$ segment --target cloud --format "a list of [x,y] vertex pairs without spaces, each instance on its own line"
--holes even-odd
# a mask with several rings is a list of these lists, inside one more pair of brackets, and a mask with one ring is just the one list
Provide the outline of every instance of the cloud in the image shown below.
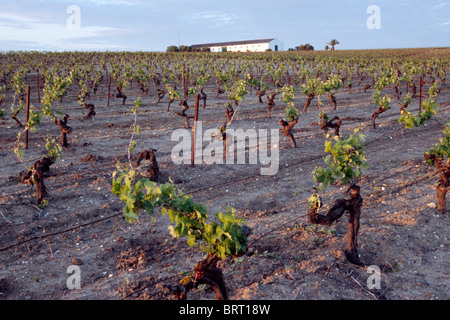
[[232,25],[238,20],[238,16],[225,13],[219,13],[211,11],[205,11],[207,12],[192,13],[188,18],[191,23],[198,23],[209,28],[215,28]]
[[91,0],[87,0],[87,2],[98,6],[105,5],[109,6],[110,5],[118,6],[123,5],[130,6],[134,6],[139,4],[139,1],[131,0]]
[[44,48],[47,50],[90,50],[117,49],[121,47],[113,43],[109,43],[106,38],[130,33],[133,31],[104,26],[82,26],[77,29],[71,29],[65,24],[50,22],[31,16],[20,15],[12,13],[0,13],[0,26],[2,30],[0,34],[0,40],[4,43],[15,43],[22,42],[32,49]]

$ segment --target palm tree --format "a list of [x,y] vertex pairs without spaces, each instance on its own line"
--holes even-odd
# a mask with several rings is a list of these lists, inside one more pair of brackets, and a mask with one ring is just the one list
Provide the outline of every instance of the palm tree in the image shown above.
[[331,45],[331,49],[332,51],[335,50],[335,45],[339,44],[340,42],[335,39],[333,39],[327,44]]

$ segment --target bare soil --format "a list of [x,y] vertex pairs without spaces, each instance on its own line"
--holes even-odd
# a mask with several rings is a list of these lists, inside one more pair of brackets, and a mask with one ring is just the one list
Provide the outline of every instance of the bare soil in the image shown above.
[[[364,203],[359,234],[359,254],[364,266],[356,266],[347,262],[342,253],[347,225],[347,215],[329,228],[309,224],[306,217],[309,195],[314,184],[311,173],[315,166],[323,166],[324,136],[319,126],[317,97],[293,129],[298,148],[291,148],[288,138],[280,135],[280,163],[277,175],[260,176],[261,165],[175,165],[171,159],[171,151],[178,141],[170,141],[174,129],[184,128],[184,119],[172,113],[182,109],[176,104],[166,113],[167,97],[156,103],[156,94],[142,95],[143,107],[137,118],[142,131],[136,138],[138,151],[154,148],[161,173],[160,183],[173,180],[177,186],[207,206],[212,214],[232,205],[252,229],[249,239],[249,252],[242,257],[221,262],[230,298],[234,300],[388,299],[445,300],[450,298],[448,239],[449,215],[439,215],[435,207],[437,173],[424,162],[423,154],[441,138],[442,126],[433,119],[420,128],[404,129],[397,121],[402,100],[397,100],[393,90],[386,90],[392,97],[391,108],[377,118],[376,130],[371,128],[370,116],[377,108],[373,103],[371,90],[364,92],[364,82],[350,93],[343,89],[336,94],[337,111],[327,99],[322,99],[325,112],[331,117],[338,115],[342,120],[341,135],[348,136],[357,126],[366,136],[367,168],[360,183]],[[125,105],[114,97],[107,108],[105,82],[88,102],[95,104],[96,116],[83,121],[83,110],[76,102],[77,89],[72,89],[62,102],[63,110],[70,115],[68,124],[74,130],[68,136],[68,146],[47,175],[45,183],[50,196],[48,206],[42,209],[36,206],[36,191],[18,180],[19,173],[25,169],[13,152],[19,127],[13,119],[0,120],[0,245],[0,299],[102,299],[173,299],[162,286],[178,283],[204,257],[204,253],[187,245],[185,239],[173,239],[168,231],[169,219],[157,213],[153,216],[142,215],[139,224],[127,224],[121,214],[122,202],[111,193],[112,174],[118,161],[125,164],[133,117],[128,113],[137,95],[137,88],[127,89],[128,98]],[[270,120],[266,115],[266,102],[260,104],[254,90],[238,108],[231,128],[279,128],[278,119],[286,113],[282,100],[278,96]],[[214,86],[205,89],[208,97],[206,110],[200,108],[199,119],[203,121],[203,128],[218,128],[226,121],[225,112],[226,96],[215,97]],[[44,143],[47,136],[59,138],[59,128],[47,119],[31,135],[25,158],[29,166],[45,153]],[[450,120],[450,86],[448,82],[442,87],[438,100],[441,109],[437,118],[443,125]],[[81,289],[68,290],[67,283],[69,265],[79,265],[81,272]],[[367,282],[370,276],[367,266],[377,265],[381,271],[381,289],[368,289]],[[326,205],[343,196],[344,186],[335,185],[320,195]],[[188,299],[216,299],[214,294],[206,285],[189,292]],[[299,92],[294,102],[300,111],[307,97]],[[410,108],[414,113],[418,111],[419,98],[414,98]],[[32,87],[32,103],[38,106],[36,88]],[[186,113],[193,115],[193,107]]]

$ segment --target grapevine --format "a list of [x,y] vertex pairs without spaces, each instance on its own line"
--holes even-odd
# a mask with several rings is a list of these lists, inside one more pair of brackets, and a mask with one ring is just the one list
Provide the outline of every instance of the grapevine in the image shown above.
[[325,152],[330,154],[325,157],[324,161],[328,168],[316,167],[312,173],[314,180],[318,185],[317,190],[324,190],[337,181],[340,181],[344,184],[348,184],[354,182],[355,179],[361,176],[361,169],[368,167],[365,156],[364,145],[365,136],[362,134],[358,134],[356,129],[353,135],[352,133],[349,138],[345,139],[339,136],[329,137],[325,142]]
[[443,130],[444,138],[440,138],[438,143],[433,146],[429,151],[425,152],[424,156],[427,163],[436,167],[440,173],[440,179],[436,185],[437,193],[437,208],[442,214],[446,214],[446,204],[445,200],[447,192],[450,191],[450,123],[447,123]]
[[[136,101],[133,111],[135,118],[133,134],[130,140],[130,145],[128,149],[129,166],[123,166],[117,163],[117,170],[112,173],[112,193],[117,196],[124,202],[123,213],[126,221],[130,223],[137,222],[142,211],[152,216],[157,210],[163,215],[169,217],[173,225],[169,226],[170,234],[175,238],[183,237],[187,238],[187,244],[191,247],[198,246],[203,252],[207,253],[207,261],[215,260],[214,264],[220,259],[224,259],[228,256],[239,256],[247,251],[247,238],[244,219],[237,217],[234,209],[230,207],[224,212],[219,212],[210,220],[206,207],[202,204],[193,201],[192,196],[184,193],[176,188],[171,182],[158,185],[157,183],[146,178],[141,178],[142,174],[138,168],[134,169],[130,161],[131,157],[130,153],[136,145],[133,137],[136,130],[136,114],[142,103]],[[226,292],[220,292],[219,297],[226,298]],[[209,262],[204,268],[210,267]]]

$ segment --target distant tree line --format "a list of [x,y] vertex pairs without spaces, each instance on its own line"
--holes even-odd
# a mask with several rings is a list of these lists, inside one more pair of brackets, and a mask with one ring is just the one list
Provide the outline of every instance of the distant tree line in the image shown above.
[[290,48],[287,50],[292,51],[306,51],[310,50],[312,51],[314,50],[314,46],[310,45],[312,44],[306,43],[308,44],[302,44],[298,46],[296,46],[294,50],[294,48]]
[[312,51],[314,50],[314,46],[310,45],[312,44],[306,43],[308,44],[302,44],[294,48],[298,51],[306,51],[310,50]]
[[180,45],[179,47],[174,45],[172,45],[167,47],[166,52],[210,52],[210,48],[206,47],[202,48],[194,48],[191,46]]
[[[310,45],[312,44],[306,43],[308,44],[302,44],[293,48],[289,48],[288,51],[307,51],[311,50],[312,51],[314,50],[314,46]],[[326,45],[324,48],[326,52],[329,50],[334,52],[336,44],[337,45],[341,43],[339,41],[335,39],[331,39]]]

